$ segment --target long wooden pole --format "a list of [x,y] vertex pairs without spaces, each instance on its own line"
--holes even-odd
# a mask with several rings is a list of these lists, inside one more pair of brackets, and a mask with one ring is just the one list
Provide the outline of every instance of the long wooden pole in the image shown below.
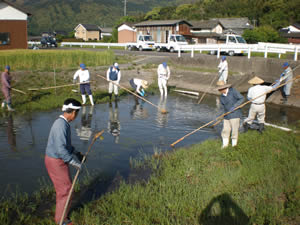
[[209,86],[206,91],[202,94],[201,98],[199,99],[197,103],[200,104],[206,94],[212,85],[213,83],[216,79],[217,78],[219,77],[217,75],[211,82]]
[[57,86],[46,87],[42,88],[30,88],[27,90],[32,91],[42,90],[53,89],[65,87],[74,86],[81,84],[85,84],[93,82],[91,81],[87,82],[79,83],[72,84],[69,84]]
[[[73,191],[74,188],[80,172],[80,169],[78,169],[75,176],[73,181],[72,184],[71,188],[69,192],[68,197],[65,204],[64,209],[59,225],[62,225],[63,223],[64,218],[70,201]],[[90,145],[89,146],[87,153],[84,156],[81,162],[81,166],[85,161],[85,160],[91,149],[91,148],[96,140],[103,134],[104,130],[101,131],[95,134],[93,139]]]
[[234,109],[231,111],[225,113],[219,116],[215,119],[207,123],[193,131],[184,136],[171,144],[170,146],[173,147],[178,143],[185,139],[187,137],[193,134],[203,128],[208,126],[213,123],[217,123],[215,121],[223,119],[223,117],[231,113],[236,110],[241,108],[250,103],[256,99],[274,91],[283,86],[295,80],[300,79],[300,75],[297,76],[293,78],[293,79],[286,82],[273,89],[262,94],[242,104],[238,106]]
[[164,109],[163,109],[152,103],[146,99],[131,91],[123,86],[120,86],[122,85],[115,83],[117,82],[109,81],[104,77],[100,75],[96,75],[107,81],[108,82],[113,82],[113,84],[114,84],[130,93],[135,96],[150,104],[155,107],[159,110],[161,111],[161,113],[165,114],[168,112]]
[[12,90],[26,95],[27,93],[23,91],[13,88],[11,88]]

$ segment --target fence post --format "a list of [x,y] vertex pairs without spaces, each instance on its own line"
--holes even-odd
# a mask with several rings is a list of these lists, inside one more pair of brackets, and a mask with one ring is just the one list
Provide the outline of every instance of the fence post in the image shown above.
[[267,58],[268,52],[267,53],[268,47],[266,44],[265,47],[264,58]]
[[220,58],[220,49],[221,51],[220,47],[218,47],[217,58]]
[[181,55],[181,49],[179,45],[178,52],[178,56],[180,59]]
[[191,58],[194,58],[194,48],[192,46],[191,54]]
[[281,56],[281,53],[278,53],[278,57],[280,60]]
[[297,61],[298,57],[298,46],[296,46],[295,49],[294,61]]
[[252,58],[251,57],[251,49],[252,48],[248,47],[248,59]]

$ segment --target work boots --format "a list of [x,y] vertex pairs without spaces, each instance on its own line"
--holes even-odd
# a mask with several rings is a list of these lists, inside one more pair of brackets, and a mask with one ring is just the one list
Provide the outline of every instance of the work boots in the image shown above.
[[15,111],[11,106],[10,104],[7,104],[7,107],[8,111]]
[[259,127],[258,130],[262,135],[262,133],[264,129],[264,123],[259,123]]

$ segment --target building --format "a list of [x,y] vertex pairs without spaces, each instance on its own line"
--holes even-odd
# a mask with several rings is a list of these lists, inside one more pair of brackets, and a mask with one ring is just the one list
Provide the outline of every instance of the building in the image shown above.
[[9,2],[4,0],[0,0],[0,50],[9,49],[27,49],[28,45],[27,44],[27,18],[32,15],[25,10]]
[[91,24],[78,24],[75,28],[75,38],[78,39],[83,39],[84,41],[95,40],[97,41],[101,39],[101,30],[99,26]]
[[137,39],[136,30],[133,23],[131,23],[125,22],[127,23],[122,23],[122,24],[118,26],[118,43],[136,42]]
[[299,23],[295,23],[295,24],[289,26],[281,29],[280,32],[281,36],[288,39],[288,43],[293,44],[300,44],[300,25]]
[[211,20],[216,20],[220,22],[220,23],[224,28],[223,33],[234,33],[240,35],[242,35],[245,29],[253,29],[253,27],[250,23],[249,19],[246,17],[242,17],[240,18],[215,18]]
[[219,39],[223,32],[224,28],[221,23],[217,20],[202,20],[200,21],[189,21],[190,24],[192,24],[191,31],[190,29],[191,35],[191,39],[192,39],[194,43],[198,44],[205,43],[213,44],[217,43]]
[[146,21],[135,24],[136,32],[137,35],[147,35],[147,34],[151,35],[154,41],[158,43],[167,43],[169,35],[174,34],[180,34],[187,37],[191,35],[190,28],[192,25],[188,22],[184,20],[156,20],[152,21]]

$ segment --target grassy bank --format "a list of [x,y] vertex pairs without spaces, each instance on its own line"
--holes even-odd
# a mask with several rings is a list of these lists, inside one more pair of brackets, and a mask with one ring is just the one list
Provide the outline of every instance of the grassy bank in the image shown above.
[[[149,180],[130,185],[123,182],[116,191],[109,193],[79,209],[72,210],[71,216],[75,224],[205,224],[289,224],[300,224],[300,182],[299,178],[300,164],[300,136],[268,127],[262,136],[254,130],[240,136],[239,143],[236,148],[230,147],[224,150],[220,149],[221,144],[220,140],[211,140],[186,148],[179,149],[162,155],[157,155],[147,161],[147,165],[138,163],[139,168],[146,166],[152,167],[153,175]],[[28,200],[21,202],[14,202],[14,207],[1,204],[0,224],[22,224],[20,215],[26,216],[26,224],[52,224],[49,216],[53,216],[54,203],[46,209],[48,216],[37,209],[31,209],[31,214],[18,213],[22,207],[34,204]],[[11,209],[15,210],[9,213],[4,213]]]
[[23,50],[8,50],[6,51],[1,51],[0,60],[0,68],[4,68],[5,65],[10,65],[13,72],[14,71],[22,70],[33,71],[53,71],[53,69],[57,69],[78,68],[79,63],[85,63],[88,67],[97,66],[109,65],[113,63],[115,59],[114,53],[111,51],[105,51],[97,52],[93,51],[75,50]]

